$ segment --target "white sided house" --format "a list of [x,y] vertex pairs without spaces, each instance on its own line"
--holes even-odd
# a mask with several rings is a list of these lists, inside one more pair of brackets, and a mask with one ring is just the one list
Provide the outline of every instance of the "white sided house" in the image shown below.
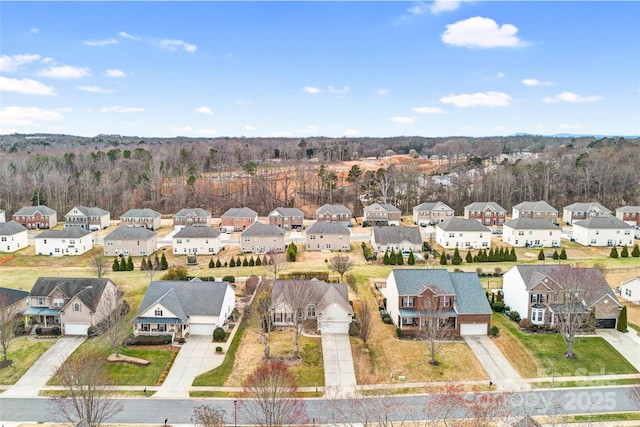
[[203,255],[209,254],[210,255],[217,254],[220,250],[222,246],[221,241],[221,233],[217,230],[204,226],[185,226],[172,237],[173,249],[173,254],[178,255],[200,254]]
[[62,256],[65,255],[80,255],[92,249],[93,248],[92,235],[90,231],[76,227],[59,230],[50,230],[44,231],[35,237],[35,251],[36,255]]
[[28,232],[26,227],[14,221],[0,223],[0,252],[14,252],[28,246]]
[[382,254],[393,249],[396,252],[401,252],[407,256],[411,251],[415,254],[421,253],[423,241],[418,227],[399,227],[377,226],[372,228],[371,244],[374,251],[378,254]]
[[6,222],[6,215],[4,210],[0,209],[0,223],[2,223]]
[[95,231],[108,228],[110,224],[110,213],[107,211],[97,207],[74,206],[65,216],[65,221],[64,228],[78,227],[85,230]]
[[443,202],[438,201],[434,202],[425,202],[417,206],[413,207],[413,223],[424,227],[431,224],[437,224],[455,216],[455,211]]
[[561,228],[557,225],[545,219],[535,219],[522,217],[508,221],[503,224],[503,234],[502,236],[503,242],[515,247],[559,247],[561,239]]
[[587,246],[598,246],[602,247],[623,246],[632,246],[634,237],[633,227],[614,216],[610,215],[602,215],[573,223],[573,237],[577,243]]
[[201,208],[183,208],[173,215],[174,229],[179,230],[189,226],[196,227],[212,227],[212,217],[211,213]]
[[621,283],[620,288],[620,294],[622,298],[636,305],[640,305],[640,276],[633,278],[628,280]]
[[190,281],[151,281],[134,321],[134,335],[171,335],[172,339],[195,335],[212,336],[214,330],[218,327],[225,327],[235,308],[235,292],[228,282],[221,282],[203,281],[199,279],[194,279]]
[[585,203],[574,203],[563,208],[563,214],[562,218],[564,223],[571,225],[575,222],[598,216],[612,214],[612,212],[598,202],[589,202]]
[[437,224],[436,229],[436,242],[445,248],[485,249],[491,248],[491,233],[490,229],[483,225],[478,221],[474,219],[460,219],[454,217],[442,223]]

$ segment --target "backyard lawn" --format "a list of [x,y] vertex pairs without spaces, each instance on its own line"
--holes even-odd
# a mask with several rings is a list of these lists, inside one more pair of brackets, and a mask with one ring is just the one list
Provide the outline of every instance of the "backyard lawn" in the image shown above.
[[33,339],[27,336],[23,336],[14,339],[9,348],[7,358],[12,360],[12,364],[8,367],[0,370],[0,384],[10,385],[15,383],[47,349],[53,345],[54,340]]
[[[578,355],[576,359],[568,359],[563,354],[568,350],[561,334],[533,334],[522,332],[517,324],[508,319],[502,314],[493,313],[493,324],[500,329],[500,336],[494,340],[505,356],[521,375],[528,378],[539,377],[551,377],[554,363],[556,377],[565,376],[578,376],[612,374],[626,374],[637,373],[634,367],[625,359],[609,344],[603,338],[590,336],[586,337],[577,337],[574,346],[574,353]],[[555,363],[552,356],[556,356]]]

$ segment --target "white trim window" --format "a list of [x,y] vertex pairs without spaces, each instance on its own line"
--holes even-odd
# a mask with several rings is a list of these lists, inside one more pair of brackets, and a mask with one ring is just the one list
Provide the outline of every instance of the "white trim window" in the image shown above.
[[544,324],[544,317],[545,309],[543,308],[532,308],[532,311],[531,320],[533,324],[540,325]]

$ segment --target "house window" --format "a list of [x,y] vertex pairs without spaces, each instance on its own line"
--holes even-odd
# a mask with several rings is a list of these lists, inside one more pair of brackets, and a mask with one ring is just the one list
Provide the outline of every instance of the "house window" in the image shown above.
[[538,301],[538,295],[536,294],[532,294],[531,297],[531,303],[537,303]]
[[402,307],[414,307],[414,297],[402,297]]
[[402,318],[402,324],[405,325],[409,325],[413,324],[413,318]]
[[315,240],[316,236],[315,235],[311,235],[310,238],[310,240]]
[[450,298],[445,296],[441,298],[441,306],[445,307],[449,307],[450,305]]
[[182,244],[182,239],[176,239],[176,243],[178,244]]
[[75,302],[73,306],[73,311],[75,312],[79,312],[81,311],[81,307],[79,303],[80,302]]
[[146,323],[142,324],[141,325],[141,330],[144,331],[149,331],[150,329],[150,324]]
[[37,298],[38,305],[44,305],[44,297],[38,297],[38,300]]
[[455,237],[455,233],[449,233],[449,238],[454,238]]
[[156,317],[160,317],[163,316],[163,310],[160,308],[156,308],[155,311],[155,315]]
[[64,304],[64,300],[61,298],[54,298],[53,303],[54,307],[62,307]]
[[315,305],[309,305],[307,308],[307,318],[315,318],[316,316],[316,309]]
[[543,324],[544,322],[544,315],[545,309],[534,309],[536,308],[532,309],[532,323],[537,324]]

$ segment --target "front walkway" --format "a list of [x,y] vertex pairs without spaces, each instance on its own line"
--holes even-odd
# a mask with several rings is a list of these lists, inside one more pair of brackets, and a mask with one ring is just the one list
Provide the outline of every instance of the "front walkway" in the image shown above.
[[489,376],[491,381],[495,384],[498,390],[522,391],[531,389],[530,385],[525,383],[519,373],[513,367],[499,349],[488,336],[463,336],[464,339],[474,353]]
[[322,345],[325,381],[325,394],[333,398],[344,398],[356,396],[356,381],[355,372],[349,337],[347,333],[340,334],[330,333],[322,333]]
[[635,330],[631,328],[629,328],[627,333],[623,333],[613,329],[609,330],[597,330],[597,335],[602,337],[611,345],[640,373],[640,338]]
[[2,394],[3,397],[37,397],[39,392],[47,383],[54,374],[56,369],[86,340],[86,336],[64,336],[57,339],[55,343],[40,357],[14,385]]

